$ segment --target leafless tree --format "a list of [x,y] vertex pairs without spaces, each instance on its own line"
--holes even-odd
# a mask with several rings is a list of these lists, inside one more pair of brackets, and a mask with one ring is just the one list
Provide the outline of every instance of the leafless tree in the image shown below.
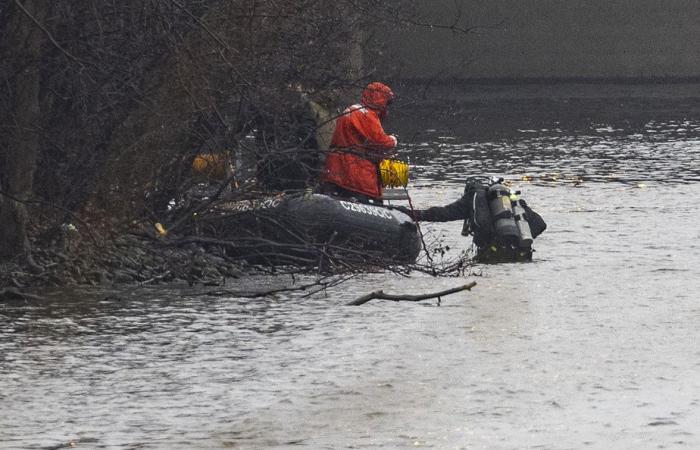
[[[92,0],[81,2],[48,2],[40,0],[12,0],[0,6],[0,165],[0,259],[21,259],[32,265],[29,233],[38,233],[73,218],[95,229],[118,230],[139,220],[181,222],[170,206],[172,199],[180,199],[198,180],[192,175],[192,159],[199,153],[221,153],[231,160],[237,176],[246,165],[258,170],[258,179],[274,185],[282,173],[294,173],[292,184],[312,183],[324,145],[323,125],[332,121],[334,108],[348,100],[347,93],[365,83],[374,70],[363,63],[362,55],[381,49],[370,31],[378,26],[415,26],[422,23],[413,14],[412,1],[383,2],[378,0],[147,0],[139,3]],[[249,194],[231,175],[218,186],[234,186],[233,195]]]

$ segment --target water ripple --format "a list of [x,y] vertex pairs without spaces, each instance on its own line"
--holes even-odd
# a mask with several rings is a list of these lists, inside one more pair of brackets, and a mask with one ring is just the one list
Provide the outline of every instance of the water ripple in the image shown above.
[[422,138],[433,137],[433,141],[407,145],[406,153],[411,159],[416,178],[438,181],[461,181],[468,175],[478,175],[485,174],[505,176],[517,179],[532,178],[533,182],[614,182],[633,184],[649,182],[662,183],[700,182],[700,121],[679,121],[655,122],[645,124],[644,132],[631,134],[625,130],[599,126],[595,124],[586,129],[568,133],[561,130],[519,130],[522,136],[498,141],[472,142],[456,144],[439,137],[439,131],[422,133]]

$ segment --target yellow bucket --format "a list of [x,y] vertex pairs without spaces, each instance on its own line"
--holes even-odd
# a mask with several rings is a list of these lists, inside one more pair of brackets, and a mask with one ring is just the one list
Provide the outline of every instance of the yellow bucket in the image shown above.
[[382,160],[380,163],[380,170],[382,182],[382,186],[386,188],[406,187],[408,183],[409,173],[409,167],[406,162],[395,160]]

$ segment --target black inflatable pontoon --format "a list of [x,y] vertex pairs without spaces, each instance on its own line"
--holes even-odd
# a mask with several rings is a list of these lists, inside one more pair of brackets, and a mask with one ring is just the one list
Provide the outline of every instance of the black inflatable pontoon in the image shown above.
[[314,193],[291,195],[282,194],[262,200],[241,201],[221,205],[217,210],[202,217],[202,225],[216,227],[216,235],[236,244],[231,251],[248,260],[255,260],[299,262],[318,260],[320,255],[357,260],[379,258],[384,263],[411,263],[415,261],[421,248],[416,225],[409,216],[399,211],[379,206],[359,203],[348,200]]

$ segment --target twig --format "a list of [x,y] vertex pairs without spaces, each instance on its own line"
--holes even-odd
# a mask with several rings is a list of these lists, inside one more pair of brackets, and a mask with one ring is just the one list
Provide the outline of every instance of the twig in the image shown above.
[[172,273],[170,270],[166,270],[163,274],[156,276],[141,282],[140,284],[143,285],[162,280],[163,279],[167,277],[172,275]]
[[201,19],[197,17],[181,3],[174,0],[170,2],[179,8],[187,15],[193,20],[215,41],[223,48],[227,50],[232,50],[221,38],[208,27],[206,25]]
[[19,0],[15,0],[14,2],[17,6],[23,13],[25,15],[40,28],[43,33],[44,33],[54,46],[69,58],[78,64],[82,67],[85,65],[76,57],[59,44],[53,36],[45,26],[35,17],[30,13],[27,9]]
[[74,213],[68,209],[62,206],[49,202],[41,200],[23,200],[4,191],[0,190],[0,195],[5,197],[13,201],[20,203],[29,205],[32,204],[47,206],[64,212],[80,223],[88,233],[94,244],[98,247],[100,246],[96,236],[95,235],[88,224]]
[[318,286],[324,288],[333,282],[332,281],[324,281],[329,277],[325,277],[310,283],[297,286],[286,287],[262,291],[245,291],[223,290],[215,290],[194,294],[196,296],[228,296],[246,298],[256,298],[267,297],[275,294],[296,291],[304,291],[310,288]]
[[434,293],[418,295],[398,295],[386,294],[381,290],[373,292],[364,296],[360,297],[353,301],[346,304],[348,306],[355,306],[364,304],[373,299],[379,299],[395,301],[419,301],[444,296],[466,290],[471,290],[477,283],[472,281],[471,283],[457,287]]
[[[430,266],[433,276],[437,276],[434,264],[427,246],[418,220],[414,220],[418,234],[428,262]],[[408,192],[407,187],[404,186],[404,190],[406,194],[411,212],[413,217],[415,217],[415,210],[413,205],[412,200]]]
[[38,301],[45,300],[45,298],[40,296],[20,291],[16,288],[8,287],[10,288],[0,289],[0,302],[5,300],[9,301],[14,300],[31,300]]
[[351,275],[340,278],[337,278],[319,286],[316,290],[311,290],[307,293],[301,296],[301,298],[307,298],[312,296],[322,291],[339,285],[351,279],[356,277],[357,274],[349,274]]

